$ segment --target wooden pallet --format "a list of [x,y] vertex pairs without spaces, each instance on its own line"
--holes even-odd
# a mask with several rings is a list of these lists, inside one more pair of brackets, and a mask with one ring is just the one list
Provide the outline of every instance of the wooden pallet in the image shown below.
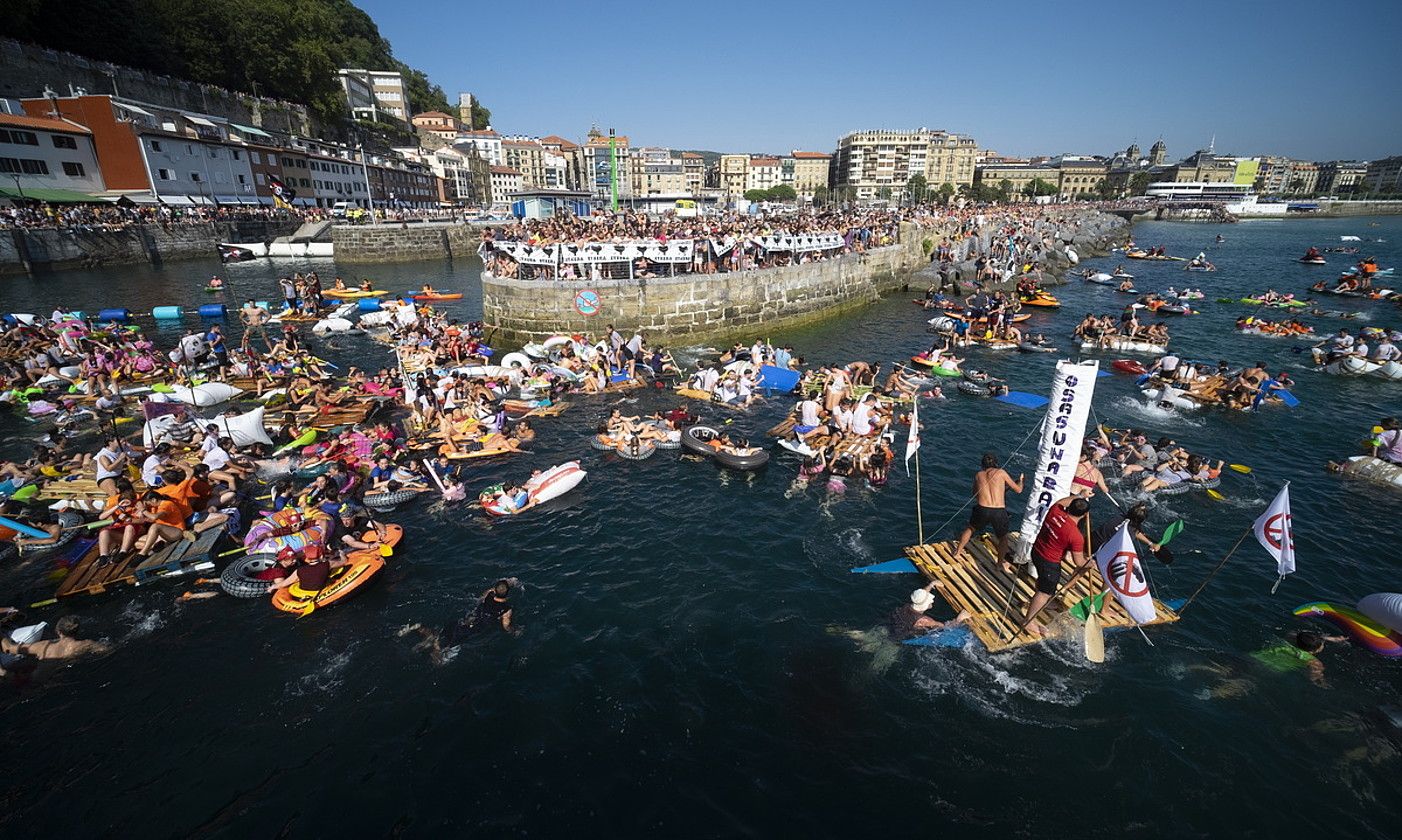
[[570,407],[570,403],[566,401],[556,402],[549,405],[535,408],[525,413],[522,417],[552,417],[560,415]]
[[135,567],[133,571],[136,583],[140,584],[209,559],[222,531],[222,527],[208,530],[197,535],[197,539],[193,542],[183,539],[165,546]]
[[[914,546],[905,549],[906,555],[922,573],[942,584],[936,590],[953,608],[970,612],[969,627],[989,651],[994,653],[1035,643],[1042,640],[1027,632],[1018,632],[1023,623],[1027,605],[1034,594],[1034,580],[1019,575],[1015,584],[995,559],[996,545],[985,536],[971,542],[957,559],[953,554],[955,543],[951,541]],[[1105,591],[1106,587],[1098,571],[1092,568],[1055,596],[1052,603],[1036,618],[1037,622],[1045,625],[1061,612],[1085,597]],[[1134,623],[1115,598],[1107,595],[1101,614],[1104,627],[1132,627]],[[1156,619],[1147,626],[1176,622],[1178,615],[1155,598]],[[1009,590],[1016,585],[1011,607],[1004,616]],[[1062,586],[1075,571],[1068,566],[1063,572]]]
[[95,594],[103,592],[109,587],[134,582],[134,568],[138,559],[135,552],[120,556],[110,564],[103,566],[97,565],[98,553],[98,544],[96,540],[64,579],[55,594],[55,599],[81,594]]

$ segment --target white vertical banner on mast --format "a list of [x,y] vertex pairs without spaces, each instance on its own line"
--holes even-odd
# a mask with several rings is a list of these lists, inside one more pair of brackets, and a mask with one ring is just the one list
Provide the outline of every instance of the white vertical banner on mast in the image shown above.
[[1052,504],[1069,495],[1081,449],[1099,370],[1098,361],[1078,363],[1063,360],[1058,362],[1053,380],[1047,412],[1043,420],[1038,448],[1038,462],[1033,481],[1028,490],[1028,502],[1021,527],[1017,551],[1017,562],[1027,562],[1030,558],[1031,549],[1047,511]]

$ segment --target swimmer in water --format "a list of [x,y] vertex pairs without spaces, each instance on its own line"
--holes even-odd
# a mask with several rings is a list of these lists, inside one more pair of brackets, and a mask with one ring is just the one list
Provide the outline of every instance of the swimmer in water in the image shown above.
[[521,629],[512,623],[513,609],[510,599],[512,587],[520,585],[513,579],[500,579],[492,587],[485,591],[473,609],[465,616],[436,630],[413,624],[399,631],[400,637],[416,631],[424,638],[414,649],[429,650],[431,659],[437,664],[443,664],[445,650],[457,647],[472,637],[498,626],[503,630],[514,635],[519,635]]

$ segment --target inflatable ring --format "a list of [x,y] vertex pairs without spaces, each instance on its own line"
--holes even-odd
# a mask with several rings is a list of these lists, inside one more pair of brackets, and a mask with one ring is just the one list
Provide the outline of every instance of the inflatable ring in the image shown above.
[[625,459],[638,461],[647,459],[656,453],[657,448],[652,441],[640,441],[635,445],[624,443],[614,448],[615,453]]
[[738,470],[756,470],[766,465],[770,458],[770,453],[766,450],[756,448],[743,455],[718,449],[713,456],[716,461],[726,467]]
[[991,396],[991,390],[987,387],[972,381],[965,380],[957,383],[957,388],[960,393],[971,396],[983,397],[987,397]]
[[716,451],[714,447],[708,446],[707,442],[720,436],[720,432],[714,427],[699,424],[688,427],[684,430],[681,437],[681,447],[692,453],[712,458]]
[[400,490],[393,492],[385,492],[365,495],[361,500],[366,506],[381,511],[387,511],[410,501],[419,495],[418,491],[410,490]]
[[596,434],[590,437],[590,444],[595,450],[606,451],[613,450],[617,445],[616,443],[603,440],[600,435]]
[[252,576],[256,573],[267,570],[276,564],[276,553],[258,553],[247,555],[232,562],[221,573],[220,584],[225,592],[236,598],[255,598],[267,595],[271,589],[273,581],[259,579]]
[[1214,489],[1220,485],[1220,478],[1213,478],[1203,481],[1183,480],[1177,483],[1153,492],[1153,495],[1180,495],[1195,489]]

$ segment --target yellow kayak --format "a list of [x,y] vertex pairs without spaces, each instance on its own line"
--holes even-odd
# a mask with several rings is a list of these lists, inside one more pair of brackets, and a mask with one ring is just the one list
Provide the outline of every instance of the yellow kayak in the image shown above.
[[363,298],[381,296],[391,294],[389,290],[376,290],[366,291],[355,289],[331,289],[322,292],[324,297],[347,299]]

